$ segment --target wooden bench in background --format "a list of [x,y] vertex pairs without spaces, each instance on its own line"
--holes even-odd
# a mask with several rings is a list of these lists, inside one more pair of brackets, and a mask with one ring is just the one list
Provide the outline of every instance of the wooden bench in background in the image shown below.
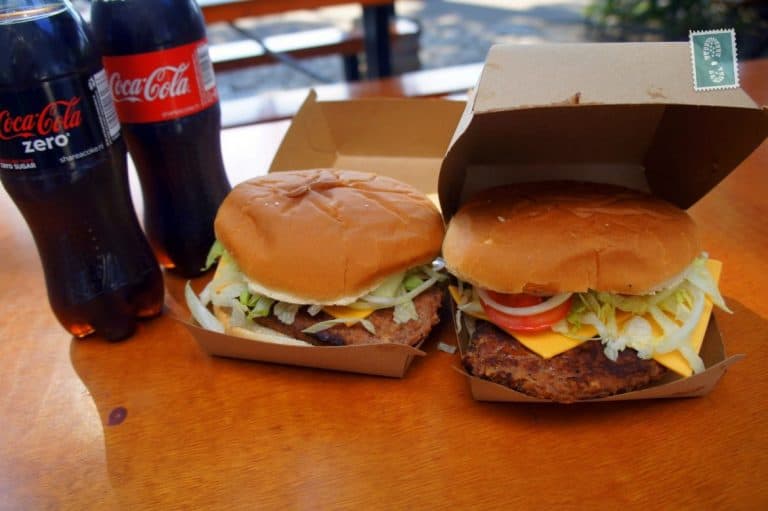
[[[366,78],[377,78],[390,76],[392,72],[390,22],[394,14],[394,0],[228,0],[197,0],[208,23],[223,22],[234,23],[236,20],[251,16],[262,16],[298,10],[313,9],[341,4],[357,3],[362,9],[361,30],[364,52],[366,56]],[[323,45],[313,50],[316,56],[323,49]],[[303,47],[302,51],[310,52],[310,48]],[[294,45],[294,51],[299,53],[299,48]],[[248,58],[247,50],[244,57]],[[344,51],[352,52],[350,48]],[[254,53],[252,57],[259,57]],[[227,59],[222,58],[221,62]]]
[[[371,81],[348,82],[320,85],[314,88],[318,95],[318,99],[327,101],[353,99],[369,97],[446,97],[454,99],[462,99],[466,97],[467,92],[475,86],[479,78],[482,67],[481,63],[407,72],[397,76]],[[295,114],[309,93],[309,88],[296,89],[264,92],[247,97],[222,101],[222,124],[225,128],[289,118]]]
[[[363,54],[365,49],[365,41],[363,31],[357,28],[348,32],[336,27],[328,27],[283,34],[273,35],[259,39],[253,38],[211,45],[210,54],[216,71],[226,71],[279,62],[286,56],[291,59],[303,59],[321,56],[338,55],[343,58],[345,78],[349,81],[360,80],[361,74],[359,56]],[[412,70],[418,67],[418,40],[421,31],[418,22],[407,18],[395,17],[390,22],[390,44],[395,54],[394,59],[398,59],[397,52],[401,50],[408,51],[410,55],[402,55],[411,65],[404,70]],[[233,26],[247,37],[249,35]]]

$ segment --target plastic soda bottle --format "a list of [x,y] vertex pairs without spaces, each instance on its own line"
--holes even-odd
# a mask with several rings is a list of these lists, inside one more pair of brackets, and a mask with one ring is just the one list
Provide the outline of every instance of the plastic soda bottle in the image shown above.
[[201,273],[208,252],[214,240],[213,221],[219,205],[231,188],[223,164],[220,143],[221,115],[213,68],[209,57],[204,20],[195,0],[97,0],[92,3],[91,22],[107,73],[128,148],[139,174],[145,204],[144,227],[161,265],[184,276],[193,276]]
[[99,53],[93,47],[90,30],[69,2],[58,0],[8,0],[0,4],[0,178],[5,189],[24,217],[35,241],[44,272],[49,302],[59,322],[76,337],[97,333],[113,341],[131,335],[136,328],[136,318],[150,317],[161,313],[164,293],[162,273],[140,226],[131,200],[128,181],[126,151]]

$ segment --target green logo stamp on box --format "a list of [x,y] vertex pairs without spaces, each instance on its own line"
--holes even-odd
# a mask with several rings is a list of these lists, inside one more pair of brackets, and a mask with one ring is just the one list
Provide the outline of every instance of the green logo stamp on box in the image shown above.
[[690,31],[689,34],[694,85],[695,91],[702,91],[735,88],[739,86],[735,33],[733,29],[720,29],[722,30]]

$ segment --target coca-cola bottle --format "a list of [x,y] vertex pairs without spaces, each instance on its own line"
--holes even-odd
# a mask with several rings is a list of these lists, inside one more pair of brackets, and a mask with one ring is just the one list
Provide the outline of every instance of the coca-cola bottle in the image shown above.
[[208,252],[214,240],[213,221],[219,205],[230,189],[223,163],[220,145],[221,116],[213,69],[209,56],[203,17],[195,0],[97,0],[92,3],[91,21],[109,78],[110,85],[129,150],[140,176],[145,206],[144,227],[161,265],[184,276],[193,276],[201,273]]
[[134,331],[137,317],[150,317],[161,313],[164,291],[161,270],[141,229],[131,200],[127,175],[127,155],[100,56],[93,47],[89,28],[68,2],[60,0],[8,0],[0,3],[0,179],[30,228],[42,262],[50,305],[61,324],[77,338],[96,333],[112,340],[128,337]]

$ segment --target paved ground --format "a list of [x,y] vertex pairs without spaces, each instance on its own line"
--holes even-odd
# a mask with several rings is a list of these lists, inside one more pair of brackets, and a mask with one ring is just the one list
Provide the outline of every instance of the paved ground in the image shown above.
[[[579,41],[587,39],[582,13],[589,0],[397,0],[397,14],[418,20],[422,27],[419,56],[421,68],[432,68],[483,61],[490,45],[496,42],[527,43],[555,41]],[[268,65],[245,70],[219,73],[218,84],[222,98],[236,98],[267,90],[303,87],[321,82],[285,65]],[[246,19],[238,23],[240,28],[251,31],[262,37],[283,32],[331,26],[349,27],[360,15],[359,6],[351,5],[312,11],[296,12],[280,16]],[[301,61],[305,66],[328,81],[340,81],[344,79],[340,57],[323,57]],[[212,43],[234,40],[243,36],[224,24],[216,24],[209,27],[208,36]]]

